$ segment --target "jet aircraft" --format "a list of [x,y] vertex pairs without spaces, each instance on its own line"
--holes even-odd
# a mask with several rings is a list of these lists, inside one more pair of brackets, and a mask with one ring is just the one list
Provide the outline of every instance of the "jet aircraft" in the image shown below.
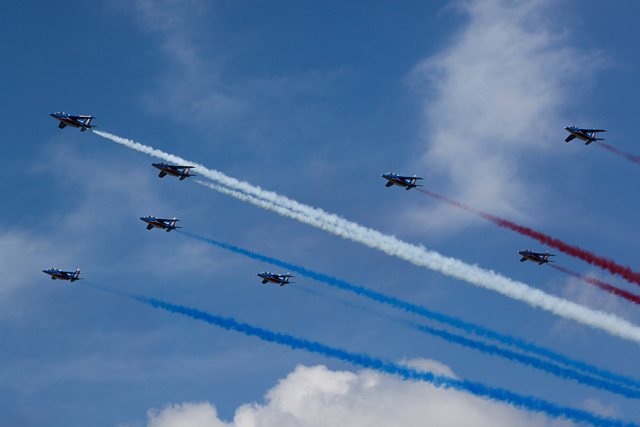
[[148,224],[146,228],[150,230],[155,227],[162,229],[166,229],[166,232],[169,232],[174,229],[183,228],[175,226],[176,222],[181,220],[175,218],[169,219],[160,219],[155,217],[149,216],[140,217],[140,219]]
[[389,181],[386,185],[386,187],[390,187],[394,184],[406,188],[406,190],[411,190],[409,189],[419,186],[423,185],[416,185],[416,180],[420,180],[424,179],[415,175],[413,177],[405,176],[400,176],[394,173],[388,173],[386,174],[382,174],[381,176]]
[[190,173],[190,169],[194,168],[194,166],[187,166],[171,165],[166,163],[160,162],[162,163],[153,163],[152,166],[160,170],[159,178],[162,178],[167,175],[178,177],[181,177],[178,179],[183,180],[188,177],[192,177],[196,175]]
[[286,274],[276,274],[268,272],[263,272],[256,275],[263,279],[262,283],[265,284],[268,282],[279,284],[281,287],[288,283],[296,283],[294,282],[290,282],[288,278],[295,277],[288,273]]
[[79,278],[80,273],[80,269],[77,269],[76,272],[62,271],[56,268],[52,268],[47,270],[43,270],[43,273],[50,275],[52,280],[69,280],[73,282],[77,280],[84,280],[81,278]]
[[92,116],[82,115],[72,115],[62,112],[56,112],[49,115],[60,121],[58,126],[61,130],[67,126],[69,126],[80,128],[81,133],[93,127],[98,127],[90,124],[92,119],[96,118]]
[[575,126],[568,126],[564,128],[571,134],[564,140],[568,142],[576,138],[586,142],[585,145],[589,145],[592,142],[605,139],[601,138],[596,138],[596,134],[599,132],[606,132],[606,130],[598,129],[582,129]]
[[546,253],[536,253],[526,249],[521,251],[516,252],[523,257],[519,261],[524,262],[528,260],[533,262],[537,262],[540,265],[547,263],[554,262],[547,259],[551,256],[557,256],[548,252],[550,251],[546,251]]

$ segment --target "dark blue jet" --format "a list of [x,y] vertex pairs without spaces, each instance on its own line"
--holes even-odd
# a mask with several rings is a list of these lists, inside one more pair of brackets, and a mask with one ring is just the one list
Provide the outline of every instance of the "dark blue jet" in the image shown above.
[[529,250],[523,250],[516,252],[523,257],[519,261],[524,262],[528,260],[533,262],[537,262],[540,265],[547,263],[554,262],[547,259],[551,256],[557,256],[548,252],[550,251],[546,251],[546,253],[536,253]]
[[565,141],[568,142],[576,138],[586,142],[585,145],[589,145],[592,142],[605,139],[601,138],[596,138],[596,134],[600,132],[606,132],[606,130],[598,129],[582,129],[575,126],[568,126],[564,128],[572,135],[568,136]]
[[290,273],[284,274],[276,274],[268,272],[263,272],[256,275],[263,279],[262,283],[265,284],[268,282],[279,284],[280,286],[284,286],[285,284],[292,283],[296,283],[289,281],[290,277],[296,277],[289,274]]
[[166,163],[160,162],[162,163],[153,163],[152,166],[160,170],[159,178],[162,178],[167,175],[179,177],[180,180],[183,180],[188,177],[198,176],[190,173],[190,169],[194,168],[194,166],[187,166],[171,165]]
[[50,275],[52,280],[69,280],[73,282],[77,280],[84,280],[80,278],[79,279],[80,271],[78,268],[75,272],[62,271],[56,268],[52,268],[47,270],[43,270],[43,273]]
[[413,177],[405,176],[400,176],[394,173],[388,173],[386,174],[382,174],[381,176],[389,181],[386,185],[386,187],[390,187],[393,185],[404,187],[408,190],[423,185],[417,185],[415,180],[422,180],[423,178],[418,177],[414,175]]
[[146,228],[150,230],[155,227],[156,228],[164,229],[168,232],[178,228],[183,228],[175,225],[179,220],[175,218],[169,219],[160,219],[155,217],[149,216],[141,217],[139,218],[148,224]]
[[93,127],[98,127],[90,124],[92,119],[96,118],[92,116],[80,115],[72,115],[62,112],[56,112],[49,115],[60,121],[59,128],[62,129],[68,126],[79,128],[83,132]]

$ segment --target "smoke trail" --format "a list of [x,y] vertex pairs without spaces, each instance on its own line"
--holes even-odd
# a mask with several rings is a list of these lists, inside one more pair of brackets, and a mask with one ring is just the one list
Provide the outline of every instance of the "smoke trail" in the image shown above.
[[217,316],[199,310],[165,302],[160,300],[126,292],[113,290],[109,288],[93,284],[87,284],[88,286],[129,298],[154,307],[163,309],[170,312],[184,315],[229,330],[240,332],[248,336],[255,336],[265,341],[285,345],[293,349],[302,349],[318,354],[348,362],[354,365],[401,377],[408,380],[418,380],[430,383],[437,387],[448,388],[470,393],[478,397],[492,399],[507,403],[527,410],[546,413],[554,417],[564,417],[579,422],[586,422],[596,425],[619,427],[640,427],[633,423],[626,423],[620,420],[605,418],[577,409],[559,406],[547,401],[529,396],[522,396],[508,390],[490,387],[483,384],[466,380],[458,380],[442,376],[438,376],[429,372],[419,372],[413,369],[377,359],[365,354],[352,353],[345,350],[335,348],[319,343],[239,322],[234,319]]
[[290,271],[296,272],[317,281],[326,283],[342,290],[346,290],[384,304],[449,325],[467,332],[493,339],[507,345],[519,348],[525,351],[543,356],[560,363],[595,375],[610,381],[620,382],[633,387],[640,388],[640,383],[630,378],[612,373],[604,369],[589,365],[583,362],[572,359],[514,337],[492,331],[481,326],[465,322],[457,318],[433,311],[419,305],[400,300],[396,298],[323,274],[312,271],[296,265],[249,251],[226,243],[220,242],[181,230],[176,230],[176,232],[197,240],[264,262],[281,267]]
[[640,296],[619,288],[613,286],[597,279],[589,277],[556,265],[548,264],[553,268],[564,273],[568,274],[581,280],[587,283],[594,285],[599,288],[613,294],[621,297],[627,300],[636,304],[640,304]]
[[[640,343],[640,328],[614,315],[589,309],[572,302],[546,294],[523,283],[512,280],[490,270],[485,270],[475,265],[468,265],[457,259],[445,257],[434,251],[429,251],[422,246],[412,245],[395,238],[346,220],[336,215],[327,213],[320,209],[304,205],[277,194],[229,177],[217,171],[212,171],[201,165],[194,164],[201,175],[217,181],[229,187],[239,189],[247,194],[242,193],[215,185],[198,181],[196,182],[237,198],[322,229],[344,238],[358,242],[405,260],[419,266],[423,266],[483,288],[494,290],[514,299],[523,301],[534,307],[538,307],[568,319],[572,319],[589,326],[604,330],[614,335]],[[94,131],[94,133],[139,151],[174,162],[183,163],[187,161],[136,142],[103,132]],[[257,195],[259,199],[249,194]]]
[[521,300],[534,307],[539,307],[568,319],[572,319],[589,326],[606,331],[614,335],[640,343],[640,328],[633,324],[612,314],[590,309],[575,303],[545,293],[520,282],[514,281],[490,270],[484,270],[479,267],[466,264],[461,261],[443,256],[433,251],[427,251],[424,247],[412,245],[401,241],[392,236],[387,236],[374,230],[366,228],[354,223],[349,223],[349,227],[344,227],[340,224],[326,222],[321,218],[310,217],[301,212],[295,212],[276,204],[223,187],[194,179],[195,182],[236,198],[325,230],[342,237],[359,242],[410,262],[416,265],[426,267],[485,288],[497,291],[514,299]]
[[605,143],[599,142],[597,141],[595,142],[604,148],[629,160],[637,164],[640,164],[640,158],[639,156],[635,156],[629,153],[620,150],[616,148]]
[[482,342],[471,339],[443,330],[421,325],[396,317],[387,315],[341,299],[327,296],[312,289],[298,286],[294,284],[292,288],[323,299],[328,299],[354,309],[378,316],[403,325],[427,334],[439,337],[451,343],[458,344],[493,356],[497,356],[535,368],[565,379],[574,380],[582,384],[621,395],[630,398],[640,398],[640,390],[631,389],[612,382],[579,373],[572,369],[563,368],[555,364],[536,357],[527,356]]
[[421,325],[414,325],[420,330],[429,334],[440,337],[449,342],[454,343],[486,353],[491,355],[495,355],[539,369],[559,377],[567,379],[571,379],[583,384],[598,388],[622,395],[628,398],[640,398],[640,391],[627,388],[614,383],[578,373],[570,369],[560,367],[554,364],[533,357],[520,354],[491,345],[473,340],[441,330]]
[[629,266],[621,266],[614,261],[605,257],[599,256],[592,253],[577,246],[570,245],[560,240],[504,219],[474,209],[435,193],[421,189],[417,189],[422,193],[461,209],[475,214],[491,222],[500,227],[506,228],[534,239],[545,245],[556,249],[571,256],[576,257],[590,264],[606,270],[615,275],[619,275],[629,282],[640,285],[640,273],[634,272]]

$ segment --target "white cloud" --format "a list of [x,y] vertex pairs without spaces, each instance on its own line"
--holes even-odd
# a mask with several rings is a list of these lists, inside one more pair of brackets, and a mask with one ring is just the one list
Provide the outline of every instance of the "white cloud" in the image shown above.
[[213,427],[226,426],[230,425],[218,419],[216,408],[207,402],[200,403],[187,403],[180,405],[171,405],[165,408],[161,411],[153,409],[148,412],[149,422],[148,427],[169,427],[173,426],[196,427]]
[[[341,371],[332,371],[323,366],[299,367],[267,392],[265,404],[246,404],[237,409],[233,422],[228,424],[218,419],[215,407],[208,402],[166,406],[162,411],[150,410],[148,427],[166,427],[227,426],[244,427],[277,426],[351,426],[401,426],[406,427],[427,425],[432,427],[447,426],[517,426],[574,425],[566,421],[552,420],[543,415],[518,410],[508,405],[478,398],[462,392],[437,388],[427,383],[402,380],[396,377],[365,369],[356,373]],[[414,362],[419,365],[443,367],[439,362],[421,360]]]
[[[532,158],[558,144],[564,138],[560,114],[572,91],[594,68],[591,57],[570,47],[562,35],[550,29],[548,1],[483,0],[462,2],[460,7],[470,20],[447,49],[419,64],[412,74],[412,80],[417,86],[426,86],[427,104],[425,109],[427,150],[423,160],[432,173],[432,179],[441,176],[450,188],[441,190],[452,197],[479,209],[487,209],[496,214],[506,214],[513,218],[523,218],[525,209],[534,206],[539,184],[544,188],[547,183],[535,181],[536,172]],[[451,217],[452,208],[440,204],[439,211],[423,224],[427,228],[454,221]],[[459,221],[472,219],[469,215],[456,212]],[[423,211],[416,219],[425,221]]]
[[[56,262],[69,261],[70,256],[69,252],[32,233],[17,229],[10,230],[0,230],[0,268],[4,274],[0,285],[0,304],[3,314],[17,309],[16,304],[10,296],[13,291],[26,286],[32,286],[35,280],[40,279],[42,283],[49,284],[43,281],[46,277],[40,272],[44,269],[58,266],[52,264],[52,259]],[[61,268],[66,267],[65,263]]]
[[604,417],[617,418],[621,417],[622,414],[617,405],[612,405],[606,406],[601,403],[598,399],[590,398],[585,400],[583,407],[586,410]]

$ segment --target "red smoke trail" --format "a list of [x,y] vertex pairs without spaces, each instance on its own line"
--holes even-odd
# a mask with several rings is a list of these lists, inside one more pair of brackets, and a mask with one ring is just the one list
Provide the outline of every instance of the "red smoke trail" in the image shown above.
[[640,304],[640,296],[619,288],[613,286],[594,278],[588,277],[559,266],[548,264],[553,268],[567,274],[577,278],[585,282],[593,285],[601,289],[613,294],[621,297],[627,300],[636,304]]
[[599,145],[606,149],[627,159],[635,163],[640,164],[640,157],[632,155],[632,154],[622,151],[614,147],[604,143],[598,142],[597,142]]
[[612,260],[592,253],[577,246],[567,244],[562,241],[533,230],[527,227],[521,226],[512,222],[474,209],[440,195],[421,189],[417,190],[438,200],[445,202],[451,205],[475,214],[491,222],[500,227],[509,229],[518,233],[532,238],[547,246],[551,247],[571,256],[576,257],[592,265],[596,266],[613,274],[620,276],[629,282],[640,285],[640,273],[634,272],[629,266],[621,266]]

